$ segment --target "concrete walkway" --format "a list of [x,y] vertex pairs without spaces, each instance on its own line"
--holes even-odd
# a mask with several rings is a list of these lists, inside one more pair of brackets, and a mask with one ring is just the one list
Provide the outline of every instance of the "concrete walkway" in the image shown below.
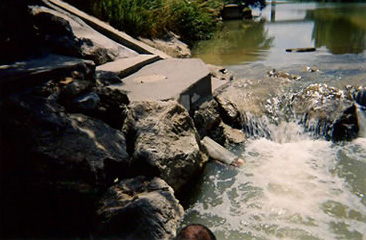
[[96,68],[96,71],[112,72],[117,74],[120,78],[123,78],[134,73],[146,65],[150,64],[161,59],[160,57],[156,55],[140,54],[140,55],[133,57],[118,59],[118,60],[101,65]]
[[55,9],[60,8],[78,17],[84,21],[90,26],[102,34],[111,39],[141,54],[150,54],[157,55],[163,59],[172,58],[163,52],[151,47],[144,43],[133,38],[127,34],[123,32],[119,31],[108,24],[94,17],[89,15],[70,5],[62,1],[58,0],[43,0],[44,3],[50,7]]
[[211,83],[211,76],[208,69],[202,60],[198,59],[165,59],[146,66],[137,72],[123,79],[123,84],[112,86],[115,88],[127,91],[130,101],[155,100],[163,100],[174,99],[181,103],[188,111],[205,99],[212,96]]
[[[93,28],[107,37],[121,44],[138,52],[139,56],[118,59],[112,62],[106,63],[97,67],[95,71],[111,72],[115,73],[122,79],[122,83],[118,85],[113,85],[110,87],[127,91],[130,101],[157,100],[164,100],[175,99],[184,106],[187,110],[191,110],[207,99],[212,97],[212,84],[210,71],[204,62],[199,59],[175,59],[170,57],[164,53],[145,44],[115,29],[109,25],[87,14],[60,0],[41,0],[48,6],[59,11],[66,11],[70,14],[80,18]],[[61,56],[52,56],[45,58],[22,63],[18,63],[12,66],[1,66],[1,85],[6,85],[6,82],[15,79],[21,79],[25,76],[31,75],[37,78],[42,78],[46,71],[49,74],[58,73],[63,70],[85,64],[89,64],[93,67],[93,62]],[[216,87],[223,83],[216,83]]]

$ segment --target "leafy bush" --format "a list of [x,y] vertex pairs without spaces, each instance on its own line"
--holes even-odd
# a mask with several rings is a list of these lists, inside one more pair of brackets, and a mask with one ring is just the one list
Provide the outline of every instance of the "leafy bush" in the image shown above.
[[187,42],[211,37],[218,20],[219,11],[222,6],[222,0],[131,0],[102,0],[93,2],[93,14],[102,19],[109,22],[112,25],[134,36],[151,37],[163,37],[169,30],[181,36]]

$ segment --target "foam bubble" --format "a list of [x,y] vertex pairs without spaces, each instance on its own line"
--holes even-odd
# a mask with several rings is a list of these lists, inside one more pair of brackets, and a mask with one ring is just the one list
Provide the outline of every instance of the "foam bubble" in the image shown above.
[[[362,239],[366,232],[366,203],[361,202],[366,192],[366,182],[362,183],[360,188],[354,185],[357,181],[348,181],[347,174],[353,174],[362,179],[366,180],[362,172],[366,165],[361,165],[361,171],[352,168],[352,164],[347,168],[350,158],[360,162],[365,153],[364,142],[359,140],[340,146],[334,145],[330,142],[322,140],[313,140],[302,134],[291,126],[279,126],[285,132],[293,131],[292,138],[280,132],[276,135],[277,142],[264,139],[255,139],[248,142],[242,157],[246,162],[245,166],[239,170],[223,168],[218,172],[216,164],[211,164],[212,171],[208,170],[207,174],[212,177],[206,178],[202,186],[200,198],[187,212],[186,222],[200,222],[212,228],[219,239],[330,239]],[[340,159],[341,154],[344,159]]]

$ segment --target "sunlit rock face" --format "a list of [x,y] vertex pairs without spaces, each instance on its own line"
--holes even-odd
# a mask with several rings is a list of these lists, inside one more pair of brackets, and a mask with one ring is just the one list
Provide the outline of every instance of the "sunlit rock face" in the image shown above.
[[131,163],[139,174],[144,174],[150,176],[157,176],[162,178],[176,191],[180,190],[201,168],[206,160],[200,151],[199,138],[193,122],[186,109],[175,101],[161,102],[163,101],[144,101],[140,102],[135,102],[130,104],[123,130],[128,140],[128,149],[133,159]]

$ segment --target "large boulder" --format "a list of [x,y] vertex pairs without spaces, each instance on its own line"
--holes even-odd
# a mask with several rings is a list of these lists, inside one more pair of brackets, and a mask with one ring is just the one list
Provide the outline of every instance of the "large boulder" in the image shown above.
[[175,101],[161,102],[163,101],[144,101],[130,103],[128,114],[123,126],[123,130],[128,141],[128,147],[133,159],[133,163],[139,174],[158,176],[165,180],[175,191],[179,190],[190,181],[201,168],[205,159],[200,151],[199,138],[193,122],[186,109]]
[[126,151],[125,137],[122,133],[99,120],[90,118],[81,114],[68,114],[61,105],[39,97],[23,95],[24,96],[14,96],[10,99],[3,99],[1,109],[1,125],[2,129],[1,144],[1,177],[2,195],[1,202],[2,212],[1,217],[2,237],[9,238],[52,238],[56,236],[64,238],[77,237],[87,237],[93,225],[93,220],[95,216],[95,203],[100,192],[112,185],[115,179],[128,176],[128,167],[129,157]]
[[219,104],[213,99],[202,104],[194,113],[194,118],[195,125],[201,137],[202,138],[206,136],[210,137],[218,143],[227,148],[231,148],[242,144],[246,141],[245,133],[241,130],[233,128],[222,121],[219,110]]
[[[90,118],[81,114],[70,114],[66,113],[63,107],[51,101],[36,97],[28,96],[19,96],[3,102],[3,114],[3,123],[5,127],[4,136],[10,135],[7,144],[21,150],[30,154],[22,157],[26,164],[35,164],[38,166],[34,170],[40,175],[47,178],[80,180],[95,186],[107,186],[111,184],[116,177],[120,176],[124,169],[128,165],[129,157],[126,151],[126,142],[123,133],[110,127],[102,121]],[[36,155],[35,162],[25,160]],[[23,143],[20,145],[16,143]]]
[[71,101],[67,102],[64,104],[67,108],[67,110],[72,112],[81,113],[92,117],[97,118],[108,124],[112,127],[119,130],[122,128],[126,110],[129,103],[129,100],[126,92],[122,90],[118,89],[114,89],[107,86],[99,86],[90,91],[75,98]]
[[354,105],[354,101],[341,90],[324,84],[313,84],[306,87],[292,96],[290,100],[290,107],[292,112],[299,118],[305,129],[317,137],[325,137],[326,139],[335,141],[350,140],[357,138],[359,129],[357,121],[356,109]]
[[204,102],[194,113],[193,120],[194,118],[195,125],[202,139],[205,136],[210,135],[211,131],[217,128],[222,121],[220,114],[218,110],[219,106],[217,102],[213,99],[212,100]]
[[120,58],[132,57],[138,55],[137,53],[117,43],[92,29],[80,19],[61,10],[58,11],[41,6],[30,6],[30,12],[33,17],[33,23],[36,29],[36,33],[43,45],[43,47],[47,47],[51,52],[80,57],[92,60],[98,65]]
[[174,190],[163,180],[156,177],[151,179],[141,176],[134,178],[121,181],[107,190],[100,202],[98,213],[101,220],[100,234],[103,236],[113,236],[119,239],[131,240],[140,239],[158,240],[167,239],[173,239],[180,221],[182,219],[184,212],[182,207],[174,196]]

